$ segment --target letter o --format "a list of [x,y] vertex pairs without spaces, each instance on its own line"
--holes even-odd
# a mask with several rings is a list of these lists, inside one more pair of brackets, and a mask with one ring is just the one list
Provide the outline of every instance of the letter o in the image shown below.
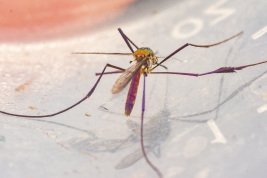
[[[190,18],[188,19],[183,21],[178,24],[174,27],[172,31],[172,35],[176,38],[181,39],[185,39],[190,37],[198,33],[203,27],[203,21],[201,19],[197,18]],[[192,30],[186,32],[182,32],[182,30],[181,29],[186,26],[188,25],[193,25],[193,26]]]

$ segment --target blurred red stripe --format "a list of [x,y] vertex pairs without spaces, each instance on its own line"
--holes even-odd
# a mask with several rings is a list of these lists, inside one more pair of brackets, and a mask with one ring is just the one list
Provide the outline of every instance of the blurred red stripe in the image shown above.
[[[35,27],[42,27],[42,32],[34,31],[34,33],[46,33],[43,31],[47,30],[51,31],[51,28],[58,27],[64,24],[69,24],[81,21],[81,20],[86,19],[89,24],[88,20],[92,19],[95,26],[95,24],[103,22],[105,18],[109,17],[111,14],[114,16],[122,9],[123,9],[135,0],[66,0],[19,0],[5,0],[0,2],[0,10],[1,14],[0,19],[0,32],[6,31],[5,38],[14,35],[19,36],[19,30],[24,29],[31,29]],[[0,35],[0,39],[3,39],[3,35],[4,34]]]

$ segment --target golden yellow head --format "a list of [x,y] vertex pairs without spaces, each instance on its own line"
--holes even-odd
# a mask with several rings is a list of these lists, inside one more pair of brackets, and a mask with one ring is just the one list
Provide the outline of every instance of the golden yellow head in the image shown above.
[[141,48],[137,49],[134,53],[134,57],[137,58],[143,57],[154,56],[154,55],[153,51],[149,48]]
[[151,69],[153,64],[154,66],[157,62],[157,58],[154,54],[152,50],[149,48],[140,48],[138,49],[133,53],[135,60],[137,63],[142,61],[145,60],[146,62],[142,67],[143,71],[142,74],[143,72],[147,73],[151,73]]

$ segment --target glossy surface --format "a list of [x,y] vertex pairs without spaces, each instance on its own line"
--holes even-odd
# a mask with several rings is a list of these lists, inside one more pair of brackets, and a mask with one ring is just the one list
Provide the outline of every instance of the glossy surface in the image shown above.
[[[267,53],[266,12],[267,1],[250,2],[238,1],[190,1],[166,1],[164,5],[150,2],[130,7],[128,14],[94,33],[90,33],[75,37],[43,42],[8,44],[3,42],[0,46],[1,55],[0,62],[1,76],[0,109],[12,112],[28,114],[48,114],[59,110],[77,101],[89,91],[97,79],[94,73],[102,71],[105,64],[110,63],[125,68],[129,67],[132,56],[103,56],[73,55],[69,52],[83,51],[130,52],[117,30],[119,26],[137,45],[149,47],[159,56],[165,56],[187,42],[199,44],[208,44],[222,40],[243,30],[244,34],[238,38],[216,47],[205,49],[189,47],[174,57],[184,61],[172,59],[163,64],[168,67],[168,71],[191,72],[201,73],[224,66],[239,66],[266,60]],[[267,81],[266,64],[252,68],[245,69],[233,74],[216,74],[211,76],[195,77],[164,75],[149,75],[146,79],[146,105],[144,138],[149,158],[162,172],[166,178],[178,177],[189,178],[262,177],[266,175],[267,119]],[[6,177],[54,177],[112,177],[116,178],[133,177],[155,178],[154,173],[146,163],[141,155],[139,134],[142,89],[138,91],[135,106],[130,117],[125,117],[124,111],[127,89],[115,96],[110,91],[120,74],[115,74],[104,77],[92,97],[77,107],[61,115],[51,118],[35,120],[0,116],[0,173]],[[139,87],[144,85],[141,77]],[[156,70],[165,71],[162,67]]]

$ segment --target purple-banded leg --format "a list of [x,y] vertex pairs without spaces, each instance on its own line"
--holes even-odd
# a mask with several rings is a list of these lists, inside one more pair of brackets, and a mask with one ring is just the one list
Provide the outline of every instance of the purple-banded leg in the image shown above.
[[101,79],[104,74],[107,67],[113,68],[116,69],[121,70],[122,68],[109,64],[106,64],[106,65],[100,75],[96,82],[92,88],[85,97],[84,96],[81,100],[67,108],[52,114],[44,115],[33,116],[31,115],[25,115],[15,114],[3,111],[0,111],[1,115],[2,114],[13,116],[19,117],[34,118],[39,118],[52,117],[56,115],[58,115],[65,112],[78,105],[91,96],[96,88]]
[[151,71],[158,67],[160,65],[167,60],[180,51],[188,46],[192,46],[196,47],[207,48],[215,46],[221,44],[230,40],[242,34],[244,32],[239,32],[239,33],[229,38],[219,42],[213,44],[205,45],[199,45],[188,43],[185,44],[173,52],[164,59],[154,67],[153,67]]
[[267,63],[267,59],[266,61],[264,61],[257,63],[247,65],[236,67],[222,67],[218,69],[208,72],[197,74],[199,73],[191,73],[175,72],[153,72],[150,74],[175,74],[180,75],[195,76],[195,77],[207,75],[211,74],[222,73],[233,73],[237,71],[235,70],[241,70],[245,68],[254,66],[259,65],[265,63]]
[[140,128],[141,126],[140,130],[141,134],[140,133],[141,141],[141,148],[145,159],[149,166],[157,173],[160,178],[163,178],[163,176],[159,169],[151,163],[152,162],[148,159],[147,154],[145,150],[143,137],[143,133],[144,127],[143,129],[144,121],[145,105],[145,87],[146,81],[145,83],[146,75],[145,73],[144,75],[143,92],[142,102],[142,106],[141,121]]

